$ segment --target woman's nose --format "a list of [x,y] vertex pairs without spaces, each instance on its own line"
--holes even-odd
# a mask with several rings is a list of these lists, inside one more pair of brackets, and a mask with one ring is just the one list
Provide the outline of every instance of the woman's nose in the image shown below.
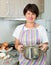
[[30,14],[30,17],[32,17],[32,14]]

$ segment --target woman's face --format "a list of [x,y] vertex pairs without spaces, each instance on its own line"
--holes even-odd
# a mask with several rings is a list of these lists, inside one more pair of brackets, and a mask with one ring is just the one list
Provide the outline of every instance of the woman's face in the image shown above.
[[31,11],[27,11],[25,15],[27,22],[31,23],[35,21],[36,17],[36,14],[32,13]]

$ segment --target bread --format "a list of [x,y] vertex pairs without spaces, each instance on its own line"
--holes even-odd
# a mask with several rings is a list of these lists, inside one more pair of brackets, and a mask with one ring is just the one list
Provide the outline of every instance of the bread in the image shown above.
[[6,42],[2,43],[2,44],[0,48],[2,51],[2,49],[6,49],[8,46],[8,44],[9,43]]

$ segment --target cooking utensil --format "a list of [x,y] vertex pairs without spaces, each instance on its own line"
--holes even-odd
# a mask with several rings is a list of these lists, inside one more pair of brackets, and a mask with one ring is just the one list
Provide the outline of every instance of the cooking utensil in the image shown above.
[[35,59],[40,58],[38,57],[42,54],[42,50],[36,45],[34,46],[25,46],[24,49],[23,54],[26,59]]

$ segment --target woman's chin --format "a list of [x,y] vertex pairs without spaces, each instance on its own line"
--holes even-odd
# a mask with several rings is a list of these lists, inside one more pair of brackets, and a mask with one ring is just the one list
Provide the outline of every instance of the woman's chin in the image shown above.
[[35,23],[32,21],[28,21],[28,23]]

